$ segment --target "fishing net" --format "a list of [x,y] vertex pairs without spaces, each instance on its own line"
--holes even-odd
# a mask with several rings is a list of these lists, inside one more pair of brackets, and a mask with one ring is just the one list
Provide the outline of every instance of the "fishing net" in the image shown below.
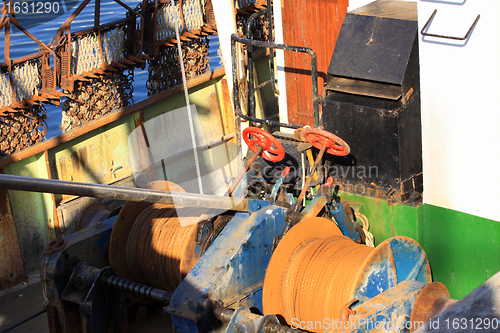
[[[148,90],[148,96],[152,95],[177,85],[182,84],[182,79],[180,65],[178,59],[178,50],[174,47],[166,47],[161,49],[159,55],[149,62],[148,70],[149,74],[146,86]],[[191,41],[182,43],[182,51],[186,75],[186,80],[202,74],[210,70],[208,49],[209,47],[209,36],[207,36]]]

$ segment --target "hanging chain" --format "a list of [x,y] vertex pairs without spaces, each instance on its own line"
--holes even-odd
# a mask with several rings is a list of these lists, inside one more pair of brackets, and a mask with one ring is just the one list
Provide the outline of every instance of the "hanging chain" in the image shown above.
[[124,69],[126,70],[116,72],[111,76],[106,76],[98,79],[94,79],[90,82],[83,82],[79,83],[79,87],[72,92],[69,98],[64,101],[62,109],[62,122],[60,127],[63,132],[68,131],[133,103],[133,84],[134,73],[133,69]]
[[[160,52],[159,55],[149,62],[148,70],[149,74],[146,86],[148,90],[148,96],[155,94],[178,85],[182,84],[182,77],[176,49],[173,47],[163,47]],[[186,78],[190,79],[202,74],[210,70],[208,48],[209,50],[209,35],[201,38],[187,42],[182,43],[182,53],[185,66]]]

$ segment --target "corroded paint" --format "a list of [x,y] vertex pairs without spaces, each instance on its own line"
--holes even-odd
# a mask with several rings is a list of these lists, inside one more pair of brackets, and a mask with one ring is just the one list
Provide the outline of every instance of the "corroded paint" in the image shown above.
[[[58,178],[60,180],[90,183],[107,184],[118,180],[130,175],[132,172],[128,149],[128,136],[130,132],[130,127],[128,121],[119,121],[119,124],[105,128],[96,133],[91,133],[78,142],[71,145],[64,145],[58,149],[56,146],[54,155]],[[63,195],[62,200],[67,200],[74,197]]]
[[[7,174],[34,177],[49,178],[49,171],[52,179],[79,181],[91,183],[112,183],[131,176],[132,170],[129,155],[128,136],[136,128],[140,110],[135,113],[129,114],[123,118],[117,117],[113,122],[83,133],[73,139],[65,138],[59,145],[47,146],[47,150],[8,165],[4,168]],[[54,226],[55,217],[54,208],[75,197],[31,192],[9,191],[13,216],[18,233],[18,242],[20,246],[25,269],[29,272],[37,269],[37,259],[51,240],[55,237]],[[208,131],[207,140],[217,139],[227,134],[234,125],[234,119],[226,108],[226,116],[222,117],[219,98],[220,88],[220,79],[216,78],[209,81],[205,80],[189,90],[191,102],[201,109]],[[182,93],[168,95],[164,100],[158,98],[143,109],[145,122],[161,113],[183,106],[185,102]],[[62,218],[61,223],[62,233],[68,226]],[[217,160],[217,155],[206,157],[212,160]],[[68,237],[68,231],[63,235]]]
[[[24,265],[27,272],[37,270],[38,266],[37,260],[49,241],[53,236],[53,224],[52,220],[53,214],[53,207],[51,195],[47,193],[42,193],[18,191],[9,190],[9,194],[12,212],[16,227]],[[31,157],[10,165],[5,168],[5,173],[7,174],[31,177],[47,178],[47,172],[46,163],[42,153]]]
[[18,284],[26,280],[27,278],[23,263],[22,257],[16,230],[10,206],[8,191],[0,188],[0,268],[0,291]]

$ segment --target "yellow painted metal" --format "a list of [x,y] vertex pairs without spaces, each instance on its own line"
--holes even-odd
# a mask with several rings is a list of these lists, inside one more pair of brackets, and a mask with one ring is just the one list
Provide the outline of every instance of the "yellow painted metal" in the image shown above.
[[[53,202],[50,194],[8,190],[9,194],[12,212],[15,222],[25,268],[26,272],[30,272],[38,269],[37,259],[43,251],[47,243],[51,241],[55,237],[53,221]],[[47,178],[47,174],[46,161],[43,154],[38,154],[5,167],[5,173],[13,175],[17,175],[30,177]]]
[[[117,120],[73,139],[48,149],[46,154],[40,153],[10,164],[4,168],[6,174],[44,178],[48,178],[47,159],[49,163],[52,178],[55,179],[93,183],[108,184],[132,176],[132,170],[129,155],[128,137],[141,121],[141,110],[131,115]],[[25,268],[27,272],[39,269],[37,259],[50,241],[54,239],[54,207],[75,197],[55,195],[55,204],[51,195],[33,192],[9,191],[9,195],[14,219]],[[191,103],[196,105],[207,141],[215,140],[234,132],[234,118],[227,93],[223,87],[220,77],[196,86],[189,90]],[[183,93],[179,93],[142,110],[144,122],[160,114],[185,106]],[[211,169],[218,160],[220,152],[208,151],[201,158]],[[233,146],[227,145],[224,154],[230,155],[236,153],[236,147],[233,140]],[[235,168],[227,172],[228,175],[237,173]]]
[[[128,156],[128,136],[130,132],[130,125],[128,121],[119,121],[122,123],[108,129],[99,133],[91,133],[83,140],[75,144],[68,145],[54,154],[58,179],[62,180],[80,182],[103,184],[108,184],[130,175],[132,171],[131,165]],[[62,197],[63,201],[73,197],[64,195]]]

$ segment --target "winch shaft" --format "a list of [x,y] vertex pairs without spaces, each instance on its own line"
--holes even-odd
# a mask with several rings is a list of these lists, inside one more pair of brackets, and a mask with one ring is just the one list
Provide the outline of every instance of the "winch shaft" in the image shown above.
[[155,190],[140,188],[133,188],[110,185],[95,184],[28,177],[0,174],[0,188],[37,192],[93,197],[105,199],[111,199],[140,202],[159,203],[182,206],[212,208],[225,210],[244,211],[248,211],[248,199],[223,197],[218,196]]

